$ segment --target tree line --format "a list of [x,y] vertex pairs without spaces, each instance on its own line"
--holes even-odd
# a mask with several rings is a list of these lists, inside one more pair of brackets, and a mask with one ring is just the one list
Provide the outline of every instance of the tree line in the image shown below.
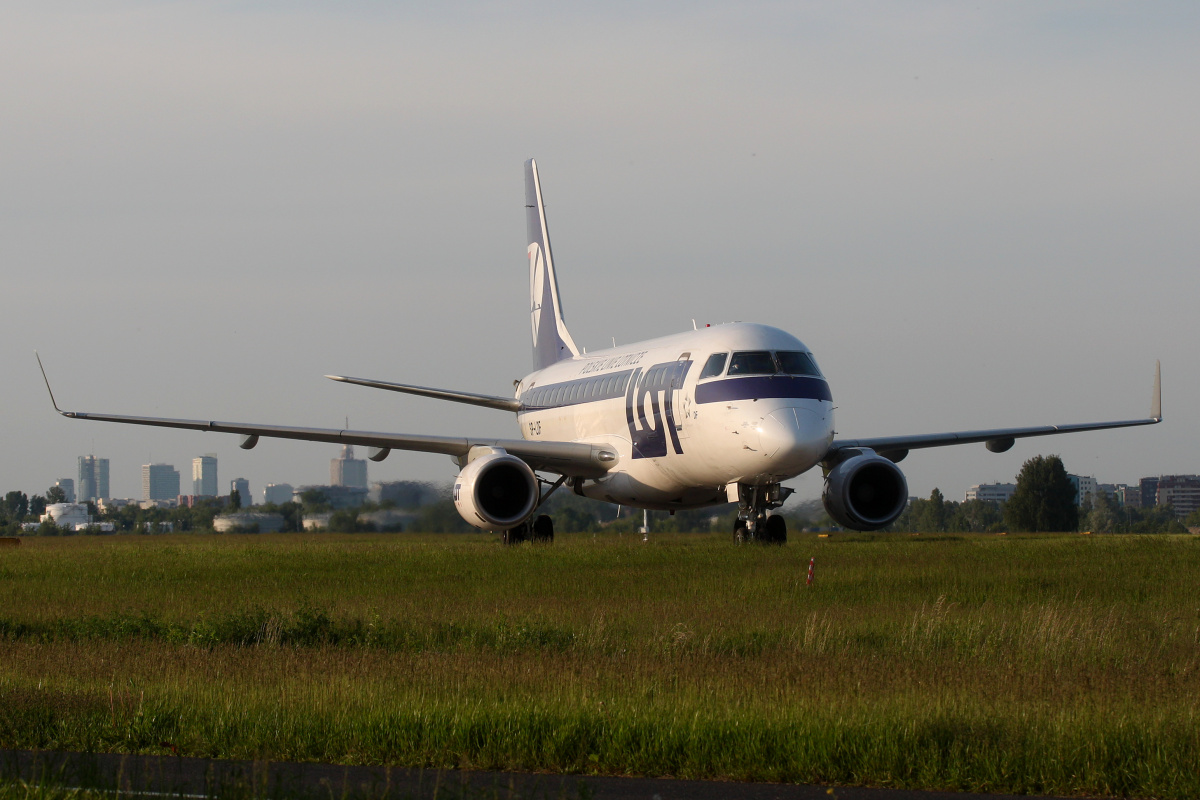
[[1189,527],[1200,527],[1200,512],[1193,512],[1181,523],[1170,506],[1143,508],[1120,507],[1103,492],[1087,497],[1081,505],[1076,505],[1076,491],[1059,456],[1038,456],[1025,462],[1018,476],[1014,495],[1005,503],[975,500],[960,502],[947,501],[936,487],[928,499],[914,499],[903,514],[888,530],[900,532],[1050,532],[1089,531],[1097,533],[1187,533]]
[[[948,501],[936,487],[928,499],[914,499],[888,532],[1039,532],[1084,530],[1099,533],[1181,533],[1200,525],[1200,510],[1181,522],[1171,507],[1121,508],[1103,492],[1075,505],[1075,489],[1059,456],[1036,456],[1023,464],[1013,497],[1005,504],[976,500],[960,502]],[[240,509],[241,499],[235,490],[229,497],[199,499],[192,507],[142,508],[136,503],[100,512],[93,501],[86,504],[94,521],[111,523],[117,533],[211,532],[216,515]],[[615,506],[561,489],[542,506],[542,513],[551,514],[558,532],[637,534],[644,521],[640,510]],[[378,528],[362,516],[369,511],[398,508],[395,503],[366,504],[352,509],[333,510],[319,490],[308,490],[295,502],[254,506],[256,512],[280,514],[285,532],[302,531],[304,515],[330,512],[327,532],[372,532]],[[738,509],[734,503],[709,508],[650,513],[651,532],[732,532]],[[37,522],[48,504],[67,501],[61,488],[53,485],[42,495],[9,491],[0,504],[0,535],[23,535],[22,523]],[[447,485],[437,490],[438,500],[411,510],[415,519],[405,526],[408,530],[432,533],[463,533],[476,531],[457,513]],[[787,506],[783,511],[790,531],[838,529],[817,499]],[[37,535],[67,535],[47,519],[33,533]]]

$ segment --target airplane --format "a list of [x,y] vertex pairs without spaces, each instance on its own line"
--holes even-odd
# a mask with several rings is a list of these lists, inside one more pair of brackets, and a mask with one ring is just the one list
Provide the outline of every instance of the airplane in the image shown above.
[[824,478],[822,501],[831,518],[845,528],[863,531],[882,529],[899,517],[908,502],[907,480],[896,465],[914,449],[983,442],[990,452],[1006,452],[1020,438],[1154,424],[1162,422],[1160,366],[1156,364],[1150,417],[1108,422],[864,438],[840,438],[835,434],[832,393],[810,349],[789,333],[766,325],[740,322],[699,328],[655,339],[589,353],[578,349],[564,322],[537,165],[532,158],[525,165],[533,371],[517,382],[512,398],[337,375],[324,376],[335,381],[515,413],[521,439],[425,435],[103,414],[60,410],[38,358],[54,409],[67,418],[239,434],[241,448],[252,449],[264,437],[367,446],[370,459],[379,463],[394,449],[451,455],[460,470],[453,485],[453,501],[462,518],[479,529],[500,532],[505,543],[553,540],[553,520],[538,510],[564,484],[579,495],[629,507],[672,511],[737,502],[738,514],[733,533],[736,541],[786,542],[786,522],[776,511],[793,491],[781,484],[820,465]]

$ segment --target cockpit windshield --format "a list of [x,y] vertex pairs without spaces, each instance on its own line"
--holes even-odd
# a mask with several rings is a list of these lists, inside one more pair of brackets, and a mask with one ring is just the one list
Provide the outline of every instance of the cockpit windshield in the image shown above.
[[728,358],[728,352],[724,353],[713,353],[708,359],[699,377],[700,380],[707,378],[721,375],[724,370],[726,362]]
[[743,351],[733,353],[728,370],[728,375],[771,375],[777,372],[775,361],[770,351]]
[[789,375],[814,376],[818,378],[821,374],[810,354],[799,351],[778,351],[776,354],[780,372]]

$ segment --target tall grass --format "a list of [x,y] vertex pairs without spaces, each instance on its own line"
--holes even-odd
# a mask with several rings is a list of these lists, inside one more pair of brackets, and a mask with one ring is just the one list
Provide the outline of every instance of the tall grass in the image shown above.
[[[1200,540],[1187,537],[797,537],[785,548],[736,547],[719,537],[677,535],[651,541],[565,536],[552,547],[501,548],[489,537],[327,536],[43,539],[0,556],[0,745],[439,767],[570,771],[1001,791],[1188,797],[1200,793]],[[804,584],[809,557],[816,557],[816,583]]]

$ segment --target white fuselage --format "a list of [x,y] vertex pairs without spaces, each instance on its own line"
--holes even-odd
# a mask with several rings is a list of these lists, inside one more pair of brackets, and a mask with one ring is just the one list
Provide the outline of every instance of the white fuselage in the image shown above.
[[[616,450],[621,460],[605,477],[581,482],[574,488],[583,495],[616,503],[654,509],[698,507],[736,499],[726,487],[777,483],[809,470],[825,456],[834,438],[832,404],[827,382],[814,368],[803,374],[794,369],[785,375],[776,357],[773,375],[761,354],[812,354],[798,339],[778,329],[758,324],[736,323],[710,327],[564,360],[524,377],[515,394],[525,407],[517,414],[523,438],[530,440],[569,441],[604,444]],[[716,354],[727,354],[716,375],[710,359]]]

